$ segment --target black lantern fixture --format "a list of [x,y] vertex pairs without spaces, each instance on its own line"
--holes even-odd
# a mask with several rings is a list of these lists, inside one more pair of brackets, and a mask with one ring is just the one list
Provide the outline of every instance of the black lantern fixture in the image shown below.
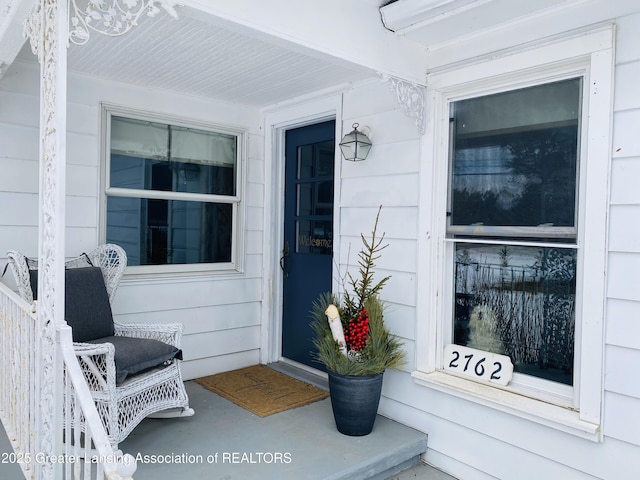
[[359,123],[352,124],[353,130],[343,137],[339,145],[345,159],[351,161],[360,161],[365,160],[371,148],[372,144],[369,138],[365,134],[358,130]]

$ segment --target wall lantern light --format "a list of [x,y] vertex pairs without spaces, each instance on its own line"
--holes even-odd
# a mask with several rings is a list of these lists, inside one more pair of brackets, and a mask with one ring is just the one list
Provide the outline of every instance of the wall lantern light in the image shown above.
[[339,145],[345,159],[351,161],[360,161],[365,160],[371,148],[372,144],[369,138],[362,132],[358,130],[359,123],[352,124],[353,130],[343,137]]

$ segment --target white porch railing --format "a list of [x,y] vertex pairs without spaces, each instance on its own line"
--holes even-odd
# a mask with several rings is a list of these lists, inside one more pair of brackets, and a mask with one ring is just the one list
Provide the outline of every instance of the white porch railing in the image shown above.
[[[0,417],[14,451],[13,457],[20,466],[26,479],[41,480],[47,478],[64,479],[131,480],[136,467],[135,458],[112,450],[89,390],[73,350],[71,330],[66,324],[56,327],[56,347],[61,363],[56,370],[54,391],[59,393],[55,402],[56,416],[61,420],[41,418],[37,370],[38,360],[36,317],[32,307],[0,281]],[[38,427],[43,422],[54,422],[53,444],[47,453],[41,447]],[[70,427],[73,422],[68,421],[73,415],[76,420],[83,418],[84,432]]]
[[[35,348],[28,348],[36,343],[35,314],[30,311],[30,306],[4,284],[0,284],[0,380],[1,384],[0,403],[0,418],[18,459],[37,451],[35,433],[35,417],[30,413],[35,411]],[[34,478],[34,466],[27,462],[19,462],[26,478]]]

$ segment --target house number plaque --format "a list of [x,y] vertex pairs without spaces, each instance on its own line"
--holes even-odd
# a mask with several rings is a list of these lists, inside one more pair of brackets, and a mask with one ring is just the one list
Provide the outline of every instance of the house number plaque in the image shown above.
[[444,350],[444,369],[450,371],[479,380],[481,380],[502,385],[506,385],[511,381],[513,374],[513,364],[508,356],[493,353],[453,344],[447,344]]

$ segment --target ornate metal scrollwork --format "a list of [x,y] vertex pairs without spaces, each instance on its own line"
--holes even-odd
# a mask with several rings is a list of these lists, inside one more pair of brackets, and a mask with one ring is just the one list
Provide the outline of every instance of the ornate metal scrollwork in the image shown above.
[[422,135],[426,128],[425,120],[426,98],[426,87],[399,78],[384,74],[381,74],[382,83],[389,83],[392,89],[396,94],[397,100],[400,105],[403,112],[406,116],[416,118],[416,125]]
[[152,17],[159,13],[161,8],[174,18],[178,17],[175,7],[176,3],[170,0],[70,0],[70,14],[69,39],[72,43],[80,45],[87,43],[90,37],[90,32],[94,31],[109,36],[118,36],[126,33],[138,24],[138,20],[143,14]]
[[[39,450],[48,455],[54,453],[56,406],[60,399],[56,397],[56,381],[62,377],[58,367],[55,341],[56,329],[54,312],[55,252],[57,234],[64,219],[60,219],[57,210],[61,198],[57,182],[59,174],[60,162],[65,160],[59,158],[59,119],[66,114],[66,106],[59,106],[58,86],[61,80],[60,64],[58,56],[59,29],[64,28],[62,35],[67,34],[63,22],[59,22],[60,15],[66,15],[66,8],[61,8],[56,0],[40,0],[34,4],[24,24],[25,33],[29,38],[33,53],[37,56],[41,66],[40,140],[41,144],[40,155],[41,200],[40,204],[41,244],[39,250],[43,283],[42,298],[38,298],[38,312],[37,323],[38,335],[36,380],[39,408],[37,437]],[[45,478],[54,478],[54,467],[48,462],[36,466],[40,473],[35,476]]]
[[[69,42],[79,45],[86,44],[90,38],[91,31],[110,36],[119,36],[125,34],[138,24],[138,20],[143,14],[152,17],[159,13],[161,8],[174,18],[179,18],[175,9],[176,3],[172,0],[69,0]],[[25,35],[30,38],[32,51],[42,63],[40,52],[43,48],[38,44],[42,39],[39,35],[41,30],[43,7],[39,0],[34,6],[30,14],[24,23]]]
[[42,56],[43,48],[42,42],[44,41],[44,36],[42,31],[44,22],[43,17],[43,12],[45,8],[43,2],[37,1],[34,4],[23,24],[24,34],[30,41],[31,49],[34,55],[36,55],[41,65],[43,60]]

